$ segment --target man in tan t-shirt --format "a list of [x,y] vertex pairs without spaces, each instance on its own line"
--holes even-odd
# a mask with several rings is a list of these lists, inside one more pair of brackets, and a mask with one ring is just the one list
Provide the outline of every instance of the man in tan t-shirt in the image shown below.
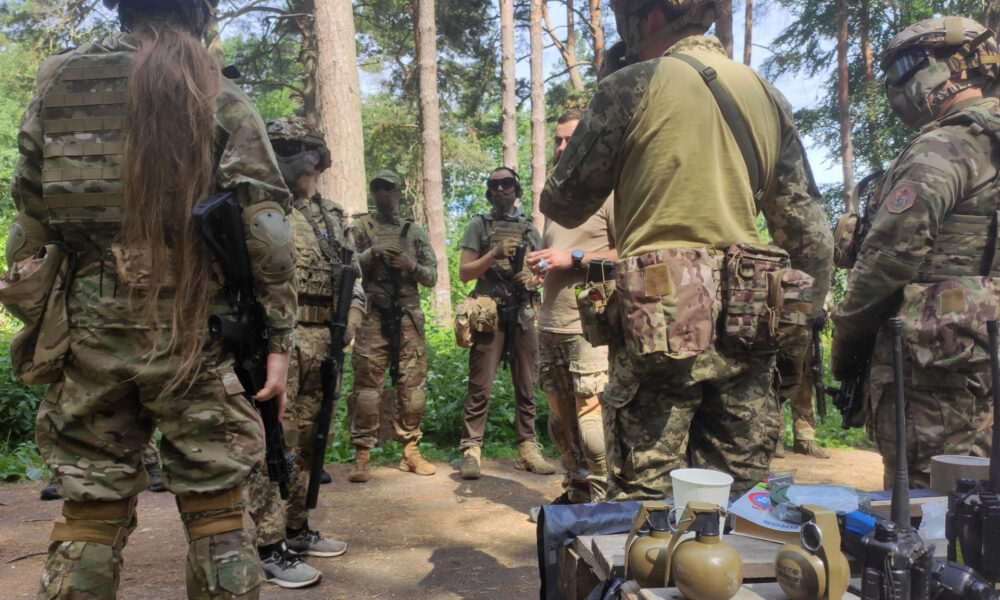
[[[578,228],[567,229],[550,220],[546,222],[543,237],[543,249],[528,255],[527,262],[535,273],[544,276],[543,300],[538,319],[538,362],[541,386],[546,395],[550,409],[549,432],[560,451],[566,473],[563,481],[564,493],[553,503],[564,504],[598,501],[604,498],[606,490],[606,465],[602,417],[598,397],[607,381],[608,353],[606,346],[593,347],[583,336],[574,287],[584,283],[588,262],[597,258],[617,259],[614,240],[613,199],[609,197],[600,210]],[[573,110],[559,117],[556,129],[553,161],[557,163],[583,113]]]

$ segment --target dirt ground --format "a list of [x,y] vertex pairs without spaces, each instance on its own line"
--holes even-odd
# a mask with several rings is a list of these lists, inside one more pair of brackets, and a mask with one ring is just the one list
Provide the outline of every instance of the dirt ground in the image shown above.
[[[347,483],[348,465],[329,465],[335,483],[322,487],[320,505],[309,522],[325,534],[349,542],[348,552],[341,557],[308,560],[325,574],[320,586],[301,590],[285,590],[265,583],[261,598],[290,600],[406,598],[443,600],[466,599],[504,600],[537,597],[539,583],[535,545],[535,525],[527,519],[527,510],[560,494],[560,476],[539,476],[514,469],[513,461],[486,459],[483,466],[484,476],[476,482],[463,481],[453,465],[439,463],[437,475],[423,479],[385,466],[374,469],[372,482],[362,485]],[[184,568],[185,540],[172,495],[145,492],[140,496],[138,527],[125,550],[125,567],[119,598],[131,600],[184,600]],[[0,597],[6,599],[33,598],[53,521],[59,516],[61,502],[39,502],[40,482],[0,486]],[[791,454],[774,462],[773,468],[797,470],[796,481],[849,483],[866,490],[881,489],[882,465],[877,453],[861,450],[835,450],[831,461]]]

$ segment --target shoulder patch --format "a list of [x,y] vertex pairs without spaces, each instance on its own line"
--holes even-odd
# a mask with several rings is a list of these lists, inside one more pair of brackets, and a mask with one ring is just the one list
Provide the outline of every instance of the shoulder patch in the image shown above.
[[887,210],[891,213],[895,214],[899,214],[904,212],[912,207],[917,196],[917,188],[916,184],[910,183],[905,183],[896,186],[887,196],[886,203]]

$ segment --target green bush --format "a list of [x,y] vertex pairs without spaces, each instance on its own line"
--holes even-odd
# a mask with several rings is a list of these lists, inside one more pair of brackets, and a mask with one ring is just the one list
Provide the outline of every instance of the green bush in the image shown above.
[[4,448],[15,448],[24,443],[34,439],[34,430],[35,416],[44,388],[40,386],[29,386],[21,383],[15,379],[12,372],[9,351],[9,345],[15,326],[12,319],[0,313],[0,455],[7,454]]

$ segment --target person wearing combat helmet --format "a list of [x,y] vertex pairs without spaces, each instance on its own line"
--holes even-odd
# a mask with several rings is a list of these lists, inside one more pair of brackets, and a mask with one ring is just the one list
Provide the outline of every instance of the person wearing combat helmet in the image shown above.
[[[460,472],[464,479],[478,479],[481,474],[481,450],[486,427],[489,400],[498,364],[503,361],[509,368],[513,379],[516,406],[515,425],[517,437],[517,467],[541,474],[553,474],[556,470],[542,457],[535,433],[535,395],[537,344],[534,317],[538,302],[537,288],[524,256],[542,248],[540,235],[531,222],[517,209],[522,190],[518,175],[511,167],[501,167],[494,170],[487,179],[486,197],[492,206],[491,212],[474,216],[463,236],[459,273],[462,282],[477,280],[472,296],[491,299],[491,331],[477,331],[473,336],[469,357],[469,383],[464,408],[464,430],[460,445],[464,458]],[[513,264],[518,253],[522,257],[520,268]]]
[[38,92],[23,117],[18,138],[20,154],[12,176],[12,194],[18,211],[5,249],[9,269],[18,272],[37,255],[66,251],[72,285],[38,290],[66,293],[62,319],[54,307],[40,325],[51,336],[61,331],[68,349],[52,359],[53,371],[12,354],[14,370],[38,383],[52,383],[38,411],[35,440],[64,497],[63,519],[54,526],[38,594],[40,598],[115,598],[121,580],[122,549],[137,525],[136,499],[148,482],[141,458],[155,427],[161,431],[164,484],[176,497],[187,539],[187,598],[258,598],[260,583],[258,560],[244,522],[243,483],[264,459],[261,421],[235,373],[231,356],[208,333],[208,316],[231,310],[216,282],[217,262],[190,222],[195,204],[219,191],[232,191],[240,202],[250,268],[262,306],[268,341],[266,384],[252,399],[277,403],[282,411],[295,314],[294,253],[286,213],[290,200],[259,117],[247,95],[220,74],[216,63],[199,41],[214,0],[104,0],[109,8],[117,7],[123,31],[48,58],[38,70]]
[[[325,452],[325,448],[314,448],[315,422],[320,410],[323,392],[319,366],[330,347],[330,321],[342,266],[342,250],[351,246],[344,233],[344,211],[339,205],[322,197],[317,190],[317,175],[330,166],[330,157],[322,133],[302,117],[293,115],[267,122],[266,129],[284,180],[293,193],[292,210],[289,217],[297,257],[295,275],[298,303],[294,348],[291,355],[287,388],[289,404],[283,423],[289,449],[295,456],[287,501],[281,501],[277,484],[269,480],[266,466],[252,475],[248,483],[249,511],[256,526],[257,549],[265,579],[281,587],[294,588],[304,587],[320,581],[322,573],[302,560],[300,556],[333,557],[345,553],[348,544],[325,537],[309,527],[306,503],[310,464],[314,452]],[[365,307],[365,296],[359,281],[355,286],[344,339],[340,343],[349,344],[362,318]]]
[[885,486],[890,488],[896,463],[891,335],[882,325],[894,314],[903,321],[903,363],[908,439],[907,462],[912,487],[928,487],[931,456],[942,454],[990,455],[991,385],[986,320],[998,318],[996,289],[1000,263],[997,259],[998,137],[1000,133],[1000,100],[984,96],[997,82],[1000,53],[992,33],[971,19],[939,16],[907,27],[890,41],[881,60],[886,92],[894,113],[909,127],[921,132],[896,155],[875,193],[876,216],[862,245],[843,300],[833,311],[834,332],[831,359],[834,376],[841,381],[867,377],[866,419],[868,432],[883,457]]
[[[541,211],[561,225],[575,228],[600,209],[610,192],[615,192],[614,222],[619,261],[616,265],[617,290],[608,311],[619,316],[620,333],[610,346],[609,382],[601,396],[607,449],[609,500],[662,498],[672,495],[670,470],[690,465],[729,472],[734,478],[733,493],[741,493],[764,478],[777,440],[777,418],[761,418],[779,410],[771,382],[777,346],[804,347],[805,336],[796,345],[780,344],[766,325],[757,339],[758,323],[767,323],[768,315],[785,315],[767,304],[765,273],[780,264],[796,294],[801,313],[818,313],[832,267],[832,240],[787,101],[754,71],[727,58],[718,39],[703,34],[716,19],[713,0],[611,0],[619,32],[627,46],[626,65],[601,80],[595,94],[541,194]],[[763,213],[776,247],[764,245],[755,228],[758,211]],[[730,312],[720,315],[717,293]]]
[[426,476],[435,474],[435,467],[421,456],[418,446],[422,433],[420,428],[425,402],[424,386],[427,370],[424,317],[420,304],[418,285],[433,287],[437,280],[437,260],[424,229],[398,215],[401,187],[400,177],[391,170],[380,170],[371,181],[369,187],[376,209],[374,213],[360,216],[351,224],[350,235],[359,252],[365,290],[370,300],[370,309],[361,326],[352,353],[355,388],[348,398],[351,443],[355,446],[355,461],[349,476],[351,482],[369,481],[369,455],[378,440],[380,404],[387,367],[391,377],[396,408],[393,423],[395,434],[403,443],[403,457],[399,465],[400,470]]

